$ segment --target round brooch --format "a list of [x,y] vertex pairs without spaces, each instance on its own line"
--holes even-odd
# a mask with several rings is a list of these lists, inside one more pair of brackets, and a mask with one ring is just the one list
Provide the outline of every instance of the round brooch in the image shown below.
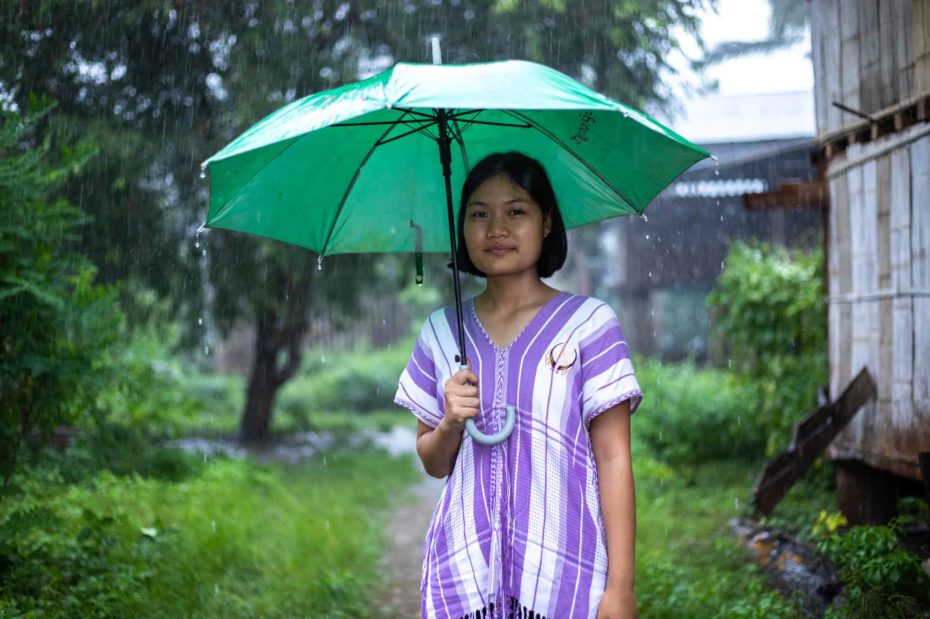
[[547,362],[550,368],[561,374],[565,374],[576,363],[578,356],[577,350],[569,346],[565,343],[556,343],[549,352],[547,358]]

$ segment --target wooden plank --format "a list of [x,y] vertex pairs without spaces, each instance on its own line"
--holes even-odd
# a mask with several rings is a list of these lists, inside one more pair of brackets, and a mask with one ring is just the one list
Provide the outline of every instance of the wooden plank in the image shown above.
[[[891,288],[890,225],[891,191],[891,157],[886,155],[876,159],[876,192],[877,210],[876,214],[877,272],[877,286],[881,291]],[[888,298],[878,301],[879,312],[877,317],[878,327],[877,343],[878,351],[876,375],[878,408],[879,418],[890,418],[892,405],[893,337],[894,333],[893,310],[893,299]]]
[[[827,291],[829,296],[834,298],[847,290],[841,289],[840,272],[840,261],[843,257],[840,251],[838,215],[840,209],[848,208],[845,200],[840,203],[839,186],[846,186],[846,178],[842,175],[828,179],[828,183],[830,199],[827,214],[826,236],[827,240]],[[828,307],[828,335],[829,399],[836,399],[842,386],[839,374],[841,354],[841,342],[846,338],[841,328],[841,309],[843,305],[833,301]]]
[[[890,250],[890,288],[894,290],[908,289],[911,281],[911,179],[909,147],[902,147],[890,153],[890,214],[889,218]],[[892,305],[891,420],[896,433],[906,432],[911,421],[913,409],[912,399],[913,365],[913,308],[912,297],[901,296],[894,299]]]
[[[835,294],[846,294],[852,292],[852,260],[849,227],[849,180],[846,174],[841,174],[833,179],[834,190],[830,197],[830,203],[835,212],[836,243],[830,248],[837,266],[836,276],[831,279],[836,283]],[[840,306],[839,323],[839,355],[836,359],[836,376],[833,382],[835,388],[830,391],[831,397],[836,397],[842,387],[851,379],[850,356],[852,345],[852,306],[845,303]]]
[[913,95],[913,65],[912,38],[912,2],[894,0],[890,2],[892,11],[893,31],[897,33],[895,40],[895,65],[897,73],[896,78],[897,94],[898,100],[905,100]]
[[877,250],[876,254],[877,264],[877,289],[885,290],[891,288],[890,231],[891,181],[891,160],[889,156],[884,156],[876,159],[876,177],[875,181],[876,189],[876,236]]
[[[913,288],[919,290],[930,290],[930,136],[925,136],[911,144],[911,165],[912,207],[911,214],[911,271]],[[915,414],[922,415],[930,422],[930,298],[917,296],[913,300],[914,314],[913,322],[914,332],[913,404]],[[925,424],[923,432],[930,434]]]
[[886,108],[900,101],[896,83],[897,73],[895,49],[897,38],[901,36],[901,31],[894,31],[893,1],[883,0],[879,2],[879,25],[879,53],[880,107]]
[[826,108],[831,105],[827,95],[827,77],[824,64],[824,52],[825,38],[834,36],[823,28],[822,7],[822,1],[814,0],[809,4],[809,12],[812,55],[812,63],[814,74],[814,91],[816,131],[820,133],[828,129]]
[[[867,283],[867,259],[865,255],[866,233],[864,229],[867,225],[864,221],[863,174],[863,165],[851,167],[847,173],[848,188],[851,271],[851,293],[862,294],[871,291]],[[853,303],[852,308],[852,318],[854,326],[851,333],[851,364],[854,371],[867,365],[868,361],[869,334],[867,330],[868,324],[868,312],[866,303]]]
[[878,0],[858,0],[858,29],[860,45],[859,72],[858,88],[860,93],[860,111],[869,114],[882,108],[881,97],[882,84],[879,52],[880,46],[880,38],[878,4]]
[[930,87],[929,80],[925,73],[928,49],[930,45],[927,40],[930,36],[926,22],[930,19],[930,2],[923,0],[913,0],[912,8],[913,14],[913,20],[909,27],[912,32],[912,56],[915,94],[926,92]]
[[[875,427],[888,413],[887,407],[882,406],[882,398],[888,399],[888,381],[881,373],[881,333],[880,300],[858,301],[854,306],[854,315],[857,307],[862,320],[853,324],[853,329],[862,333],[860,360],[852,359],[852,370],[856,371],[863,367],[868,367],[876,384],[876,397],[871,415],[865,415],[851,425],[856,429],[861,428],[860,440],[865,444],[874,437],[880,441],[883,436]],[[869,159],[862,164],[862,191],[858,225],[858,294],[878,292],[879,269],[878,264],[878,159]],[[864,150],[874,150],[870,145]]]
[[837,129],[844,124],[843,119],[845,115],[839,109],[832,105],[833,101],[842,101],[842,85],[841,80],[842,58],[842,49],[839,25],[839,0],[822,0],[820,4],[821,10],[823,41],[823,56],[825,84],[825,99],[824,112],[826,123],[824,129],[828,131]]
[[922,46],[918,47],[915,40],[914,47],[914,92],[918,94],[924,94],[930,92],[930,0],[920,0],[923,14],[920,21],[923,25],[923,34],[921,37]]
[[795,425],[792,442],[788,449],[766,465],[753,490],[753,502],[756,515],[770,515],[775,507],[796,481],[804,475],[814,461],[866,403],[875,397],[875,384],[867,369],[863,369],[851,383],[846,386],[841,396],[835,401],[811,413]]
[[[860,87],[860,49],[861,45],[859,27],[858,2],[847,2],[839,2],[840,12],[840,27],[842,64],[841,69],[841,85],[842,103],[856,110],[861,110]],[[846,121],[855,120],[854,116],[845,113],[842,118]]]

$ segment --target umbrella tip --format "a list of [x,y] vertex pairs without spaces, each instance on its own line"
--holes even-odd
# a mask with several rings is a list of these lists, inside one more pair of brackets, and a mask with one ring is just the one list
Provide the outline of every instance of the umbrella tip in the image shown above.
[[441,56],[440,37],[437,33],[433,35],[431,35],[430,39],[432,51],[432,60],[433,64],[442,64]]

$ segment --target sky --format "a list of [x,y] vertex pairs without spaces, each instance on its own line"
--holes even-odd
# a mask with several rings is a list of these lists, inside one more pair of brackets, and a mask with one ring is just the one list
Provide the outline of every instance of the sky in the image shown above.
[[[813,91],[813,71],[809,56],[810,42],[809,34],[804,41],[790,48],[765,55],[757,54],[731,60],[708,69],[706,75],[719,80],[720,94],[729,95],[800,91]],[[708,49],[725,40],[759,40],[767,35],[770,10],[767,0],[719,0],[717,13],[710,11],[702,17],[702,34]]]
[[[671,80],[679,107],[673,118],[663,118],[672,128],[691,140],[702,143],[811,136],[816,133],[813,106],[813,69],[809,55],[810,39],[808,34],[803,41],[791,47],[766,54],[754,54],[728,60],[705,69],[705,79],[718,81],[718,90],[699,97],[682,89],[680,83],[698,84],[701,80],[688,69],[684,55],[671,56],[669,62],[682,74]],[[758,40],[767,37],[770,9],[767,0],[718,0],[717,11],[709,11],[702,16],[701,32],[707,48],[711,49],[721,42],[731,40]],[[682,36],[683,53],[692,58],[700,57],[699,49],[690,37]]]

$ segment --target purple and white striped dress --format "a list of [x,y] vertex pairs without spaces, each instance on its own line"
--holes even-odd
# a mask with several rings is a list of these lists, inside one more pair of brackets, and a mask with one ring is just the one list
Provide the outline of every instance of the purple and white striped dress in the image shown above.
[[[466,345],[472,369],[479,378],[481,410],[476,426],[486,433],[494,433],[503,422],[507,404],[517,407],[516,426],[510,438],[492,448],[475,442],[465,432],[453,471],[446,482],[425,540],[421,595],[422,618],[496,617],[594,618],[607,581],[607,557],[595,465],[588,430],[593,417],[629,398],[634,411],[642,397],[623,332],[614,311],[601,300],[562,292],[548,302],[505,350],[495,347],[477,318],[472,300],[464,305]],[[444,416],[443,384],[458,368],[455,358],[458,351],[454,307],[435,311],[425,323],[400,380],[395,402],[411,410],[423,422],[434,428]]]

